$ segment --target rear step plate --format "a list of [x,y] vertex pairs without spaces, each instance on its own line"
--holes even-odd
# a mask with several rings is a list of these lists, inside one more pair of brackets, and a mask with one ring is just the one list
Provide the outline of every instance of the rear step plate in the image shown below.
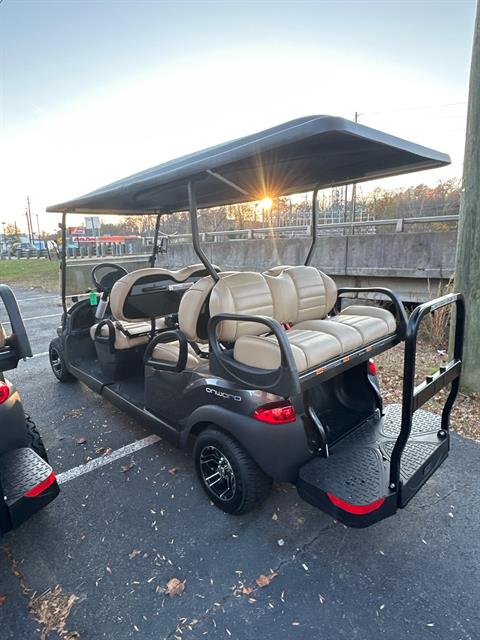
[[442,421],[439,416],[423,410],[416,411],[413,417],[411,434],[401,458],[401,485],[398,493],[389,489],[390,458],[400,429],[402,405],[388,405],[385,410],[385,415],[377,419],[371,418],[332,447],[328,458],[315,457],[301,468],[297,480],[297,489],[301,497],[349,526],[362,527],[368,526],[393,514],[398,507],[404,507],[440,465],[448,455],[449,435],[439,436]]
[[19,448],[0,454],[0,484],[3,495],[2,509],[6,510],[9,522],[1,527],[7,530],[18,526],[32,515],[54,499],[59,494],[59,488],[51,466],[30,448]]

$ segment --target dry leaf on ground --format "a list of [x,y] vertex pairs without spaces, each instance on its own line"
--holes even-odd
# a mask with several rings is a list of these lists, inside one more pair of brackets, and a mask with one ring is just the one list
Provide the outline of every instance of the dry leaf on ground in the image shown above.
[[95,453],[98,455],[100,455],[104,456],[109,454],[112,453],[113,450],[109,447],[99,447],[95,449]]
[[268,575],[261,574],[255,581],[258,586],[262,588],[269,585],[272,579],[277,575],[279,575],[275,572],[273,572]]
[[174,467],[168,470],[169,474],[174,475],[178,474],[177,473],[177,468]]
[[129,559],[130,560],[137,556],[141,554],[141,551],[138,549],[133,549],[131,553],[130,553],[128,557]]
[[75,438],[75,443],[79,445],[84,444],[87,442],[85,437],[77,437],[79,438]]
[[133,468],[135,467],[135,462],[131,461],[130,462],[121,466],[121,470],[124,474],[125,473],[129,471]]
[[167,582],[164,593],[171,597],[182,594],[185,588],[185,580],[182,581],[177,578],[172,578]]

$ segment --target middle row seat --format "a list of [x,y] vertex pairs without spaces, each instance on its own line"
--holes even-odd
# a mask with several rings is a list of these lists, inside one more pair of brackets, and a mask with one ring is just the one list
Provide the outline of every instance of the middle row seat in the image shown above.
[[[302,371],[360,347],[395,331],[396,325],[394,317],[384,309],[357,306],[348,308],[332,318],[326,318],[337,300],[337,290],[333,280],[315,268],[303,267],[285,267],[274,276],[264,275],[254,272],[221,273],[219,282],[215,283],[211,277],[205,277],[195,283],[183,296],[179,311],[179,327],[190,342],[207,342],[207,319],[221,313],[227,313],[266,316],[275,319],[286,326],[293,326],[286,333],[298,371]],[[233,321],[224,321],[219,324],[218,335],[220,342],[234,344],[233,356],[235,360],[258,368],[274,369],[280,365],[281,354],[275,335],[268,335],[266,326],[257,322]],[[179,346],[178,342],[156,345],[152,355],[155,360],[178,361]],[[186,368],[192,368],[201,363],[201,359],[190,349]]]

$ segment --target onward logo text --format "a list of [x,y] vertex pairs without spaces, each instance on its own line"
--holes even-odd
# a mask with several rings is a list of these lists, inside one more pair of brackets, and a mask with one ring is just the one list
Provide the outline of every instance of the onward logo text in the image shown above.
[[218,397],[220,397],[226,399],[230,399],[239,402],[243,401],[242,400],[241,396],[233,394],[228,393],[215,388],[207,387],[206,388],[206,392],[209,394],[213,394]]

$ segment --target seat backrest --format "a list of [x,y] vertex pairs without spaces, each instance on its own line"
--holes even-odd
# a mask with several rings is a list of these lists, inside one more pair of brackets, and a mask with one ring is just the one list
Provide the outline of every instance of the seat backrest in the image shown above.
[[163,317],[170,314],[178,312],[183,290],[175,290],[175,285],[189,281],[193,281],[206,275],[206,270],[203,264],[198,264],[176,271],[163,268],[145,268],[128,273],[115,283],[110,294],[110,306],[113,317],[117,320],[131,322],[140,322]]
[[[284,321],[292,323],[300,322],[306,320],[323,318],[332,310],[337,298],[337,287],[331,278],[313,266],[296,266],[294,267],[287,267],[276,276],[266,276],[276,298],[281,298],[286,295],[291,296],[293,291],[294,298],[289,305],[288,311],[289,317]],[[275,286],[275,280],[289,281],[290,285]]]
[[[189,341],[200,342],[207,342],[208,338],[207,330],[208,322],[210,317],[209,304],[209,297],[214,286],[215,282],[211,276],[207,276],[194,283],[184,294],[181,300],[178,312],[178,320],[180,329],[186,336]],[[218,278],[223,278],[235,272],[220,272]]]
[[[211,293],[209,306],[211,317],[223,313],[228,313],[254,315],[262,315],[274,318],[274,305],[272,293],[263,275],[255,272],[239,272],[220,279],[215,285]],[[234,342],[240,335],[259,335],[266,332],[265,326],[257,323],[238,321],[224,321],[219,324],[218,331],[218,338],[225,342]]]

